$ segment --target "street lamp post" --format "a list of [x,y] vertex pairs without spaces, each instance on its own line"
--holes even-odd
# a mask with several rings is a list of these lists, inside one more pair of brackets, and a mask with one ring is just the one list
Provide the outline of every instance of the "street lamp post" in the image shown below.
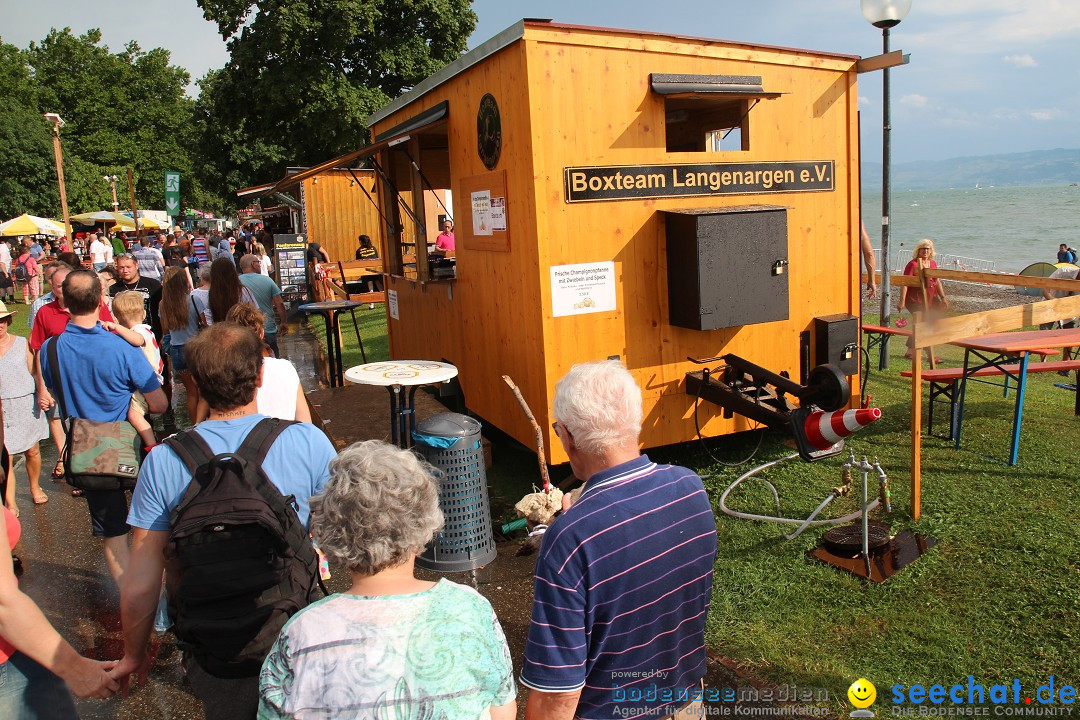
[[116,184],[120,178],[114,174],[112,175],[106,175],[102,177],[106,182],[110,184],[112,195],[113,212],[118,212],[119,203],[118,202],[116,190]]
[[54,157],[58,180],[58,184],[65,229],[66,242],[70,242],[72,234],[67,201],[65,183],[62,164],[62,150],[59,135],[60,129],[67,123],[56,113],[45,113],[44,117],[52,126]]
[[[880,324],[888,327],[891,319],[891,294],[889,244],[891,229],[891,157],[890,136],[891,132],[889,67],[883,68],[882,136],[882,226],[881,299]],[[861,0],[861,10],[866,20],[883,31],[883,54],[889,53],[889,31],[903,20],[910,10],[912,0]],[[888,335],[884,335],[880,351],[879,370],[888,369],[889,361]]]

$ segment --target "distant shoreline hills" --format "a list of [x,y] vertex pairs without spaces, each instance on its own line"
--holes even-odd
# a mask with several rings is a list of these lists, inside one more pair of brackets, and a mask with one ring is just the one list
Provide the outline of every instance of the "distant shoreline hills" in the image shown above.
[[[1055,149],[1020,153],[954,158],[936,161],[918,161],[893,164],[892,185],[894,192],[909,189],[914,190],[1002,186],[1065,185],[1080,182],[1080,149]],[[861,166],[863,190],[881,192],[882,163],[863,161]]]

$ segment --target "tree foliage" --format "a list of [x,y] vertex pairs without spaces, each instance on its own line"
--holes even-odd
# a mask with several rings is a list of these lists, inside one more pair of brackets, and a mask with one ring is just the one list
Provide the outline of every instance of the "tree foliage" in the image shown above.
[[121,210],[130,207],[126,168],[134,169],[136,202],[140,208],[163,208],[164,172],[171,169],[182,173],[182,202],[205,197],[194,176],[198,130],[193,123],[194,102],[185,92],[190,76],[185,69],[170,64],[169,52],[160,48],[144,51],[133,41],[117,53],[102,44],[99,29],[77,36],[68,28],[53,31],[24,50],[0,44],[0,94],[7,103],[7,114],[0,122],[0,207],[6,217],[23,212],[55,216],[60,212],[50,129],[42,114],[55,111],[67,122],[61,133],[68,204],[72,213],[112,208],[112,194],[104,175],[119,175],[118,193]]
[[0,221],[10,219],[25,212],[52,217],[59,215],[60,207],[50,134],[40,114],[21,104],[10,102],[0,115]]
[[231,52],[230,63],[202,80],[197,116],[205,128],[203,153],[219,159],[212,182],[220,193],[282,175],[286,165],[312,165],[365,144],[369,135],[363,120],[371,113],[461,54],[477,20],[468,0],[197,0],[207,19],[216,23]]

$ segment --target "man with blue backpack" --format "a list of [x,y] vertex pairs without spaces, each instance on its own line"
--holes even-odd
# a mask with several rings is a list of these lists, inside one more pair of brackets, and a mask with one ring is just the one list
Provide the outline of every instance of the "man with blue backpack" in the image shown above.
[[126,653],[112,675],[123,684],[134,671],[144,678],[151,658],[147,648],[165,572],[170,614],[187,676],[204,707],[207,720],[256,717],[259,673],[264,658],[287,618],[320,596],[317,556],[308,536],[309,498],[323,490],[336,452],[324,433],[313,425],[275,420],[258,414],[255,396],[262,379],[262,345],[254,332],[235,323],[221,322],[207,328],[185,346],[186,363],[210,409],[209,419],[154,448],[142,464],[128,519],[133,528],[131,560],[122,590],[121,611]]
[[1057,254],[1057,263],[1064,263],[1077,264],[1077,251],[1063,243],[1059,245],[1059,250]]

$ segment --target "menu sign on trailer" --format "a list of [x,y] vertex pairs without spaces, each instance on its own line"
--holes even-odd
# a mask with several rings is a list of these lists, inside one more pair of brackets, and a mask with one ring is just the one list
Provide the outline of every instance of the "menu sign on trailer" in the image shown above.
[[834,161],[806,161],[800,162],[701,163],[691,164],[564,167],[565,198],[567,203],[698,196],[832,191],[834,187]]
[[279,234],[274,236],[274,244],[275,264],[278,275],[278,284],[282,291],[283,301],[288,302],[298,301],[303,302],[308,300],[306,241],[305,235]]

